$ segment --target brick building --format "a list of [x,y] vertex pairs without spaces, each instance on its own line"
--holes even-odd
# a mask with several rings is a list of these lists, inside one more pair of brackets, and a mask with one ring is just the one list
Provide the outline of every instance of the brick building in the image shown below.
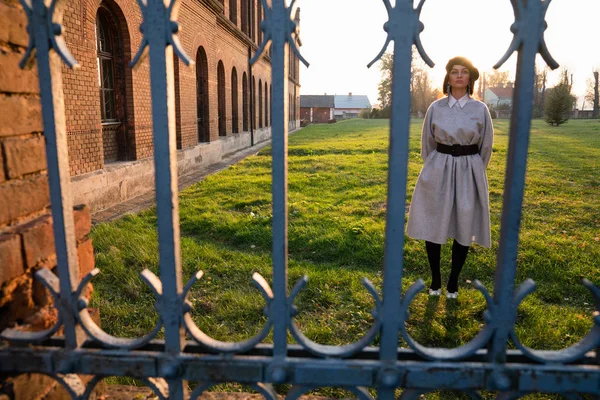
[[[70,0],[65,2],[63,20],[67,45],[81,65],[80,69],[73,71],[63,67],[62,73],[70,163],[75,204],[87,203],[99,208],[150,189],[154,184],[149,66],[147,60],[133,70],[128,65],[140,44],[140,12],[135,0]],[[18,66],[28,44],[27,19],[18,0],[0,0],[0,332],[9,327],[27,332],[51,329],[59,320],[52,297],[44,285],[34,278],[36,271],[45,268],[57,273],[39,85],[37,69],[21,70]],[[249,146],[251,128],[257,142],[270,138],[271,103],[270,61],[268,55],[250,70],[247,62],[249,53],[254,53],[261,40],[257,16],[262,14],[260,2],[247,0],[184,0],[179,13],[181,28],[180,38],[187,53],[198,62],[190,69],[177,60],[174,69],[177,139],[179,171],[184,172],[198,165],[218,160],[224,154]],[[67,394],[56,380],[37,374],[24,374],[18,377],[0,376],[0,398],[47,399],[66,398]],[[93,244],[88,235],[91,228],[91,211],[89,206],[77,206],[73,209],[79,276],[83,277],[94,268]],[[298,60],[290,53],[289,81],[291,128],[296,126],[298,83]],[[90,284],[85,295],[90,297],[92,289]],[[251,84],[253,91],[253,100],[249,97]],[[99,324],[97,311],[93,316]]]
[[[52,297],[41,282],[34,278],[34,273],[42,267],[56,272],[56,258],[50,211],[49,189],[37,69],[21,70],[18,65],[25,52],[28,41],[26,29],[27,20],[22,8],[16,0],[0,0],[0,272],[0,332],[9,327],[24,331],[38,331],[52,328],[57,322],[57,314]],[[37,374],[24,374],[17,377],[0,376],[0,398],[34,399],[41,398],[66,398],[67,394],[58,382],[48,377]],[[80,276],[84,276],[94,268],[93,245],[87,236],[91,228],[90,209],[84,206],[77,206],[74,211],[75,230]],[[87,295],[92,294],[90,285]]]
[[[149,64],[146,59],[133,69],[128,66],[141,42],[141,13],[135,0],[73,0],[66,3],[63,20],[67,45],[82,67],[76,70],[64,69],[64,87],[70,162],[75,202],[88,204],[94,210],[99,210],[143,193],[154,186],[154,175]],[[176,117],[176,134],[179,174],[186,174],[199,166],[219,161],[222,156],[250,146],[251,129],[256,143],[270,138],[271,78],[268,54],[250,69],[248,61],[250,55],[254,55],[262,39],[262,31],[258,28],[264,14],[260,0],[182,0],[178,16],[180,26],[179,37],[186,54],[196,62],[188,68],[180,59],[174,59],[174,74]],[[299,65],[297,57],[289,52],[289,83],[290,129],[295,128],[298,117]],[[299,8],[294,16],[299,24]]]
[[325,123],[334,117],[335,102],[334,101],[335,96],[329,95],[300,95],[300,114],[302,120],[313,123]]

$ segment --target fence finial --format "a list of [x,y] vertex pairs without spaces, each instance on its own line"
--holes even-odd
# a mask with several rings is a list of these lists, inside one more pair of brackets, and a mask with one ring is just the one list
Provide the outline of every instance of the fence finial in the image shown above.
[[[250,64],[253,65],[259,60],[266,50],[274,34],[273,15],[273,11],[267,4],[266,0],[261,0],[266,18],[260,23],[260,28],[264,33],[263,40],[255,54],[250,60]],[[297,46],[296,45],[292,34],[297,32],[298,28],[296,22],[290,17],[295,0],[287,7],[284,6],[286,12],[286,16],[284,19],[284,26],[283,28],[286,34],[286,39],[291,49],[302,63],[307,67],[309,67],[309,63],[301,54]]]
[[416,9],[413,9],[413,0],[397,0],[395,7],[392,6],[389,0],[383,0],[388,16],[388,20],[383,27],[388,34],[385,42],[380,52],[367,66],[369,68],[382,57],[385,52],[390,41],[395,40],[407,39],[416,46],[421,57],[429,66],[433,68],[435,64],[426,53],[421,42],[420,34],[424,29],[424,25],[420,20],[420,15],[424,4],[426,0],[421,0]]
[[493,66],[494,70],[500,68],[523,43],[527,39],[536,38],[539,44],[538,52],[550,68],[554,70],[560,66],[550,54],[544,37],[544,33],[548,26],[545,17],[547,11],[551,0],[531,0],[526,4],[521,0],[511,0],[515,16],[515,21],[510,28],[514,35],[511,43],[508,49],[501,59]]
[[26,14],[28,21],[27,29],[29,40],[25,54],[19,65],[21,69],[29,68],[33,65],[33,61],[35,57],[36,41],[35,29],[48,29],[47,35],[49,39],[50,48],[54,50],[68,67],[72,69],[80,68],[79,64],[67,47],[62,34],[65,30],[61,24],[53,22],[54,11],[58,0],[53,0],[47,9],[43,0],[37,0],[41,4],[36,4],[35,8],[38,13],[42,12],[40,7],[44,8],[43,16],[45,23],[41,25],[34,22],[34,8],[31,0],[19,0]]
[[[174,11],[178,9],[180,0],[171,0],[168,6],[165,6],[164,19],[163,21],[166,25],[165,34],[166,32],[166,45],[171,45],[175,54],[188,66],[194,64],[181,45],[178,34],[180,28],[178,22],[172,19]],[[149,44],[146,34],[146,22],[152,20],[149,14],[155,11],[151,10],[146,0],[137,0],[141,12],[143,17],[143,21],[140,26],[140,30],[143,36],[140,46],[129,67],[133,67],[139,65],[139,61],[143,59],[147,54],[147,48]]]

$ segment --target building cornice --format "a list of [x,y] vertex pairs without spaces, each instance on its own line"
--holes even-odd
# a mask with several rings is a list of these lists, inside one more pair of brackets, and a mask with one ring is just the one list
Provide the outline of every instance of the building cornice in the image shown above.
[[248,46],[249,45],[253,47],[253,51],[257,49],[257,47],[247,35],[243,32],[231,21],[223,14],[217,14],[217,20],[218,24],[232,34],[239,40],[244,44]]
[[217,15],[222,15],[224,11],[224,6],[220,1],[216,0],[202,0],[208,7],[217,13]]
[[[258,46],[243,32],[231,21],[222,13],[217,15],[217,24],[225,29],[246,46],[251,46],[254,55],[258,49]],[[271,62],[268,53],[264,53],[263,58],[270,64]],[[210,1],[215,1],[213,0],[207,0]]]
[[299,87],[301,87],[300,82],[290,75],[288,75],[288,80],[292,82],[298,86]]

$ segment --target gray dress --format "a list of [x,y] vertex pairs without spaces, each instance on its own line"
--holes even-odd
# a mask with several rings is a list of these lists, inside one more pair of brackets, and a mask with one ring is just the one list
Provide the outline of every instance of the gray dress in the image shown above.
[[[493,139],[493,127],[489,112],[485,104],[467,96],[451,106],[448,97],[433,102],[426,114],[423,125],[421,154],[424,164],[418,179],[411,202],[407,231],[409,237],[441,244],[445,244],[449,238],[455,238],[461,245],[468,246],[473,242],[489,248],[491,244],[488,183],[485,170],[491,158]],[[436,142],[448,145],[458,144],[463,145],[479,144],[479,154],[456,157],[436,151]]]

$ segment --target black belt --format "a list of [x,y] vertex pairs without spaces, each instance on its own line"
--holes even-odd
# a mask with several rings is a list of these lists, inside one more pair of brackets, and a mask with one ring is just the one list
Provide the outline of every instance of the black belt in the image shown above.
[[441,143],[437,143],[437,146],[436,150],[440,153],[449,154],[455,157],[469,155],[477,154],[479,151],[479,147],[477,144],[467,145],[461,145],[457,144],[451,145],[446,145]]

